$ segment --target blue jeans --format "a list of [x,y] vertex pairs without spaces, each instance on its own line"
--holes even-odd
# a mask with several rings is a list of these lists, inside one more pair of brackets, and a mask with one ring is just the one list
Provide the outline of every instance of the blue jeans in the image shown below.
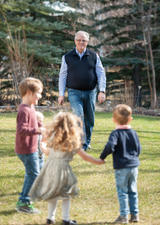
[[87,91],[83,91],[69,88],[68,91],[68,96],[71,107],[73,112],[82,119],[83,123],[84,135],[84,142],[83,147],[85,150],[87,149],[89,144],[90,144],[92,132],[94,124],[95,111],[96,93],[96,88],[93,90]]
[[129,213],[134,215],[138,214],[139,210],[138,209],[138,200],[137,183],[138,171],[138,167],[131,167],[133,168],[116,169],[115,172],[116,185],[118,197],[120,208],[120,215],[123,216],[127,216]]
[[38,150],[37,152],[30,154],[17,154],[19,158],[23,163],[25,168],[25,173],[24,182],[21,194],[20,195],[19,200],[23,201],[24,202],[29,202],[30,200],[30,196],[29,198],[28,194],[34,181],[38,175],[40,171],[39,165],[39,161]]

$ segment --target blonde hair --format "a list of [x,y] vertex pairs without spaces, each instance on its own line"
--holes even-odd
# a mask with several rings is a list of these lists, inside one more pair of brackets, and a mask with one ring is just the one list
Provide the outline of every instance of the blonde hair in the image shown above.
[[71,151],[76,150],[81,148],[82,136],[82,123],[80,118],[73,114],[69,112],[59,112],[55,117],[49,128],[47,135],[47,140],[48,138],[47,145],[47,146],[54,149],[54,150],[69,151],[67,152]]
[[75,33],[75,41],[77,38],[77,36],[82,35],[84,35],[87,39],[88,42],[89,40],[89,33],[88,33],[84,31],[79,31]]
[[116,106],[113,110],[113,117],[117,123],[118,122],[120,125],[124,125],[128,123],[132,115],[132,110],[130,106],[124,104],[120,104]]
[[42,112],[38,111],[36,111],[36,115],[38,122],[41,121],[45,120],[44,119],[44,116]]
[[29,90],[33,93],[37,92],[38,90],[39,92],[40,87],[43,91],[43,86],[42,82],[38,79],[32,77],[28,77],[24,79],[20,82],[19,87],[20,96],[23,97],[25,96],[28,90]]

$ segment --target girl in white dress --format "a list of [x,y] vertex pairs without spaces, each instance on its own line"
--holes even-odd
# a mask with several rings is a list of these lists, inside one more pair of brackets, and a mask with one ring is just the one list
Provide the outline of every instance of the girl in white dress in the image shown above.
[[44,200],[48,201],[48,212],[47,225],[51,224],[55,224],[55,216],[56,210],[57,200],[62,199],[62,220],[63,225],[77,225],[77,222],[74,220],[70,220],[69,214],[70,208],[70,198],[78,194],[77,179],[73,172],[69,164],[73,157],[77,153],[85,160],[95,164],[102,164],[105,162],[102,160],[94,158],[81,149],[82,133],[82,124],[80,118],[73,114],[69,112],[59,112],[55,117],[46,134],[47,138],[47,145],[49,149],[49,154],[48,158],[41,171],[40,174],[35,181],[31,189],[30,194],[32,200]]

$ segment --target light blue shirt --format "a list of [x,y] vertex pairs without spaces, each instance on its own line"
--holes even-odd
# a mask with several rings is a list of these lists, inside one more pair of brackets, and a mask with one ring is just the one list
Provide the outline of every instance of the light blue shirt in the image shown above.
[[[105,92],[106,86],[106,80],[105,71],[99,56],[97,55],[99,54],[96,54],[97,58],[96,67],[96,71],[98,83],[98,87],[99,91]],[[64,96],[65,91],[66,87],[67,71],[67,64],[65,60],[65,55],[64,57],[63,55],[62,60],[59,76],[59,96]],[[78,52],[76,48],[76,53],[79,55],[80,59],[82,58],[86,51],[86,49],[81,53]]]

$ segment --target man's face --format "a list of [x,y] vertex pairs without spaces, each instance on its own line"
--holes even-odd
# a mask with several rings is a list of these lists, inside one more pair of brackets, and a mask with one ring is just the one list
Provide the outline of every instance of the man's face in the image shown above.
[[77,35],[77,36],[75,40],[76,49],[77,49],[79,53],[82,53],[84,51],[88,44],[88,39],[84,34],[81,34]]

